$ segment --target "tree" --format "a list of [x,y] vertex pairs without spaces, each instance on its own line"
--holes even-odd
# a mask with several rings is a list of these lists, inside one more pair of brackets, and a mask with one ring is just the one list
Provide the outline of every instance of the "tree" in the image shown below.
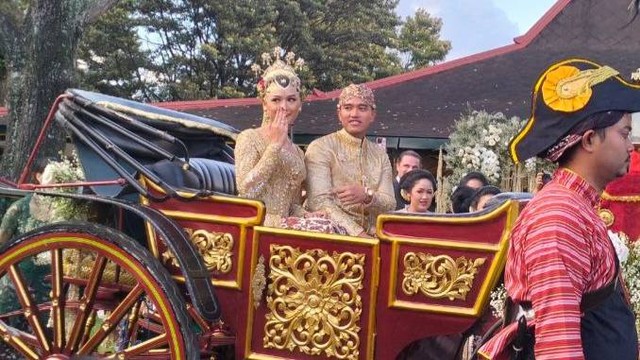
[[138,20],[144,26],[153,48],[151,55],[154,61],[151,67],[161,85],[163,93],[159,96],[167,100],[177,100],[242,97],[253,91],[253,76],[249,68],[262,49],[272,48],[275,44],[274,29],[272,25],[275,14],[270,1],[256,0],[222,0],[218,1],[184,0],[180,1],[166,0],[142,0],[137,10]]
[[395,14],[398,0],[374,0],[365,2],[357,0],[327,1],[276,1],[279,16],[276,24],[279,43],[288,50],[292,50],[305,58],[309,67],[317,80],[317,86],[320,90],[327,91],[345,86],[352,82],[360,83],[396,74],[402,71],[398,57],[390,49],[397,49],[396,28],[401,25],[400,18]]
[[6,66],[5,55],[0,50],[0,106],[4,104],[4,102],[6,95],[6,74],[7,74],[6,70]]
[[399,46],[399,50],[405,54],[407,59],[404,65],[405,70],[411,70],[432,65],[438,61],[443,60],[451,48],[451,41],[440,40],[440,33],[442,25],[442,20],[431,16],[425,9],[419,8],[413,17],[408,17],[400,32]]
[[[56,97],[74,83],[74,58],[81,33],[84,28],[117,2],[116,0],[5,0],[0,3],[0,52],[4,54],[8,73],[8,94],[9,112],[7,142],[7,148],[0,163],[0,172],[8,178],[16,180],[20,170],[24,165],[30,150],[52,103]],[[54,133],[50,138],[54,142],[45,148],[50,154],[61,148],[64,138],[60,133]]]
[[[103,54],[95,58],[103,63],[89,62],[86,84],[98,83],[97,90],[113,94],[142,94],[139,98],[146,100],[187,100],[255,96],[255,76],[249,69],[262,53],[279,46],[304,58],[309,69],[309,75],[304,77],[305,86],[327,91],[345,86],[352,82],[360,83],[396,74],[406,70],[402,58],[412,58],[411,69],[429,65],[443,58],[451,45],[439,39],[441,20],[431,17],[423,10],[404,25],[395,12],[399,0],[340,0],[219,0],[215,1],[193,0],[137,0],[128,17],[119,5],[111,11],[119,14],[104,16],[87,35],[86,46],[81,46],[83,59],[91,59],[93,54]],[[140,76],[140,69],[145,69],[157,83],[155,87]],[[137,42],[131,38],[143,36],[144,52],[140,52]],[[147,63],[143,64],[138,54],[147,55]],[[124,60],[108,62],[111,58]],[[122,43],[127,43],[127,49],[123,49]]]
[[143,50],[138,32],[139,24],[133,16],[136,0],[120,0],[118,4],[105,13],[91,26],[87,28],[82,37],[77,54],[79,77],[79,87],[114,96],[126,98],[132,97],[136,99],[149,101],[158,100],[152,90],[155,85],[153,77],[150,80],[148,67],[150,60],[149,50]]

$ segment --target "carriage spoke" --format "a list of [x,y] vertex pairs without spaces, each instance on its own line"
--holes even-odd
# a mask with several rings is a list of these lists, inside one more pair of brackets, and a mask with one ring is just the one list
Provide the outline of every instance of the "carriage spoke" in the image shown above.
[[20,337],[17,331],[8,327],[4,321],[0,320],[0,335],[5,342],[24,355],[27,359],[38,359],[39,355],[24,342]]
[[64,348],[65,336],[65,330],[64,321],[65,315],[64,311],[65,305],[65,300],[64,296],[61,296],[63,292],[63,270],[62,249],[51,250],[51,312],[54,335],[54,350],[60,350]]
[[86,343],[85,342],[78,352],[79,355],[87,355],[99,345],[110,333],[117,325],[120,320],[135,306],[139,298],[144,292],[144,290],[140,284],[137,284],[127,295],[118,306],[116,306],[103,322],[100,327],[93,336],[90,337]]
[[91,311],[88,312],[87,309],[92,309],[101,279],[106,266],[107,260],[104,256],[98,256],[95,261],[78,307],[78,311],[69,337],[65,351],[72,352],[78,347],[79,340],[83,338],[83,332],[86,326],[88,316]]
[[126,336],[125,338],[126,344],[124,344],[125,348],[130,343],[134,343],[135,340],[134,337],[139,327],[138,324],[138,320],[140,317],[140,308],[143,301],[139,300],[134,306],[131,311],[128,321]]
[[38,308],[33,304],[33,300],[25,283],[22,274],[16,265],[11,265],[9,268],[9,274],[15,289],[20,303],[24,311],[24,315],[32,330],[41,348],[45,354],[49,354],[51,351],[50,343],[38,318],[39,312]]
[[167,344],[167,333],[162,334],[144,341],[140,343],[114,355],[112,358],[129,358],[146,353],[160,346]]

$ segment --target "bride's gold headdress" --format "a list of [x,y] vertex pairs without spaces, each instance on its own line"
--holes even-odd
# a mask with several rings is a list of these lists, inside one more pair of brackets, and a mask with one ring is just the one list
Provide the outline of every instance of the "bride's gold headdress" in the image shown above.
[[263,53],[261,56],[262,63],[265,69],[263,70],[261,65],[254,63],[251,67],[252,71],[260,78],[256,86],[259,98],[262,98],[275,86],[285,89],[292,86],[303,96],[303,91],[300,79],[296,72],[304,67],[304,60],[301,58],[296,59],[295,53],[291,52],[284,52],[284,49],[277,47],[270,53]]

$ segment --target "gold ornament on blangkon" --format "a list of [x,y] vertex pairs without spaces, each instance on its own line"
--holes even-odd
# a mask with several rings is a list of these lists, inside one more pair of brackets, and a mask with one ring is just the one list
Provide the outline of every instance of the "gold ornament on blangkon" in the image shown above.
[[478,268],[485,263],[486,258],[478,258],[474,260],[468,259],[462,256],[455,259],[447,255],[440,255],[434,256],[430,254],[409,252],[404,257],[404,265],[405,269],[403,273],[402,290],[407,295],[415,295],[420,293],[427,297],[436,299],[447,298],[452,301],[455,299],[465,300],[468,293],[473,285],[473,281],[478,271]]
[[267,293],[267,310],[263,347],[283,350],[298,351],[308,355],[324,356],[340,359],[359,359],[360,323],[362,312],[362,300],[359,290],[363,289],[365,255],[346,252],[329,254],[321,249],[302,250],[289,246],[272,244],[270,248],[269,271],[269,283]]

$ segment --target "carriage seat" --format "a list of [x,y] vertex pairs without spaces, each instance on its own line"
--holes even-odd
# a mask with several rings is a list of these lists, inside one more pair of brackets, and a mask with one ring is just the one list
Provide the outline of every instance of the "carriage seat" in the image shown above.
[[200,187],[201,189],[232,195],[237,195],[235,176],[235,170],[234,165],[227,163],[205,158],[191,158],[189,162],[193,170],[200,174],[203,182]]

